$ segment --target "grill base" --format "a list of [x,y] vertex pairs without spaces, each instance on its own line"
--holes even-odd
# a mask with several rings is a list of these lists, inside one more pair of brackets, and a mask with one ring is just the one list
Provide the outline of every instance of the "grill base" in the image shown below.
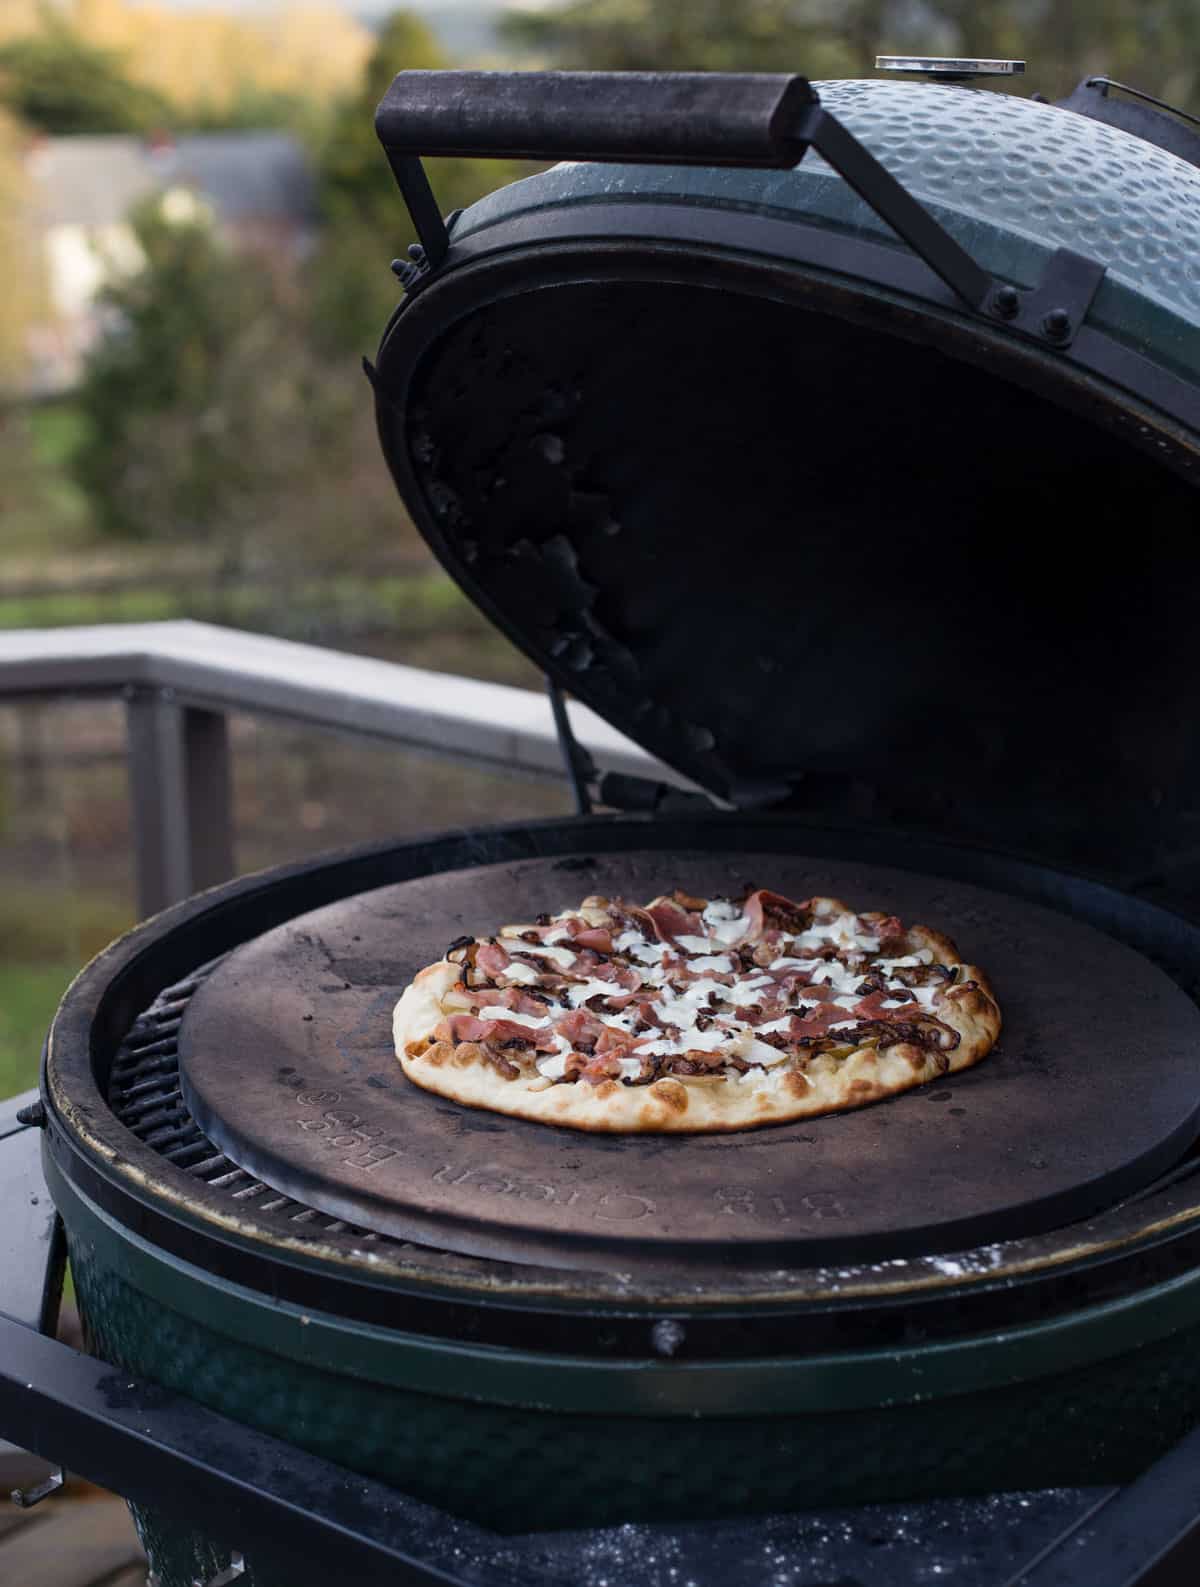
[[100,1356],[234,1418],[495,1531],[508,1533],[638,1522],[714,1519],[844,1504],[1129,1481],[1184,1434],[1200,1415],[1200,1327],[1086,1369],[930,1404],[832,1414],[704,1421],[632,1416],[573,1416],[484,1405],[409,1392],[349,1374],[320,1371],[262,1348],[252,1348],[161,1305],[114,1272],[97,1244],[73,1237],[70,1256],[90,1347]]

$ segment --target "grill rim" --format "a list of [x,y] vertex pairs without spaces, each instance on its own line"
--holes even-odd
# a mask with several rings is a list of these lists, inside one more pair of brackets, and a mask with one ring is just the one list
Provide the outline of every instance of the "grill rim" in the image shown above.
[[1191,1267],[1133,1295],[1100,1300],[1068,1314],[1029,1317],[1017,1326],[897,1342],[868,1337],[851,1342],[828,1339],[808,1348],[789,1317],[787,1335],[770,1350],[702,1354],[693,1347],[691,1318],[672,1334],[671,1348],[654,1347],[660,1336],[646,1319],[613,1350],[598,1352],[572,1333],[568,1347],[522,1328],[507,1340],[446,1338],[415,1333],[402,1325],[381,1329],[330,1311],[308,1308],[223,1280],[184,1261],[163,1262],[160,1250],[122,1227],[52,1169],[46,1178],[66,1210],[68,1226],[105,1267],[159,1306],[251,1348],[266,1349],[305,1368],[344,1374],[369,1383],[440,1397],[575,1414],[729,1419],[864,1410],[954,1398],[1094,1365],[1195,1325],[1200,1309],[1200,1269]]
[[1200,970],[1200,930],[1184,917],[1095,881],[967,845],[866,828],[714,814],[667,821],[618,816],[534,822],[452,832],[432,840],[368,845],[239,880],[186,901],[132,930],[83,970],[64,997],[48,1040],[41,1084],[48,1111],[46,1146],[60,1172],[120,1221],[184,1258],[241,1283],[350,1315],[398,1318],[398,1307],[421,1314],[436,1331],[457,1331],[468,1312],[489,1333],[527,1335],[533,1314],[590,1316],[609,1327],[616,1318],[673,1314],[716,1323],[900,1306],[925,1310],[950,1296],[1002,1309],[1017,1293],[1085,1282],[1092,1302],[1108,1282],[1127,1291],[1148,1262],[1186,1263],[1200,1258],[1200,1175],[1156,1190],[1065,1230],[1006,1242],[994,1266],[952,1272],[916,1257],[902,1269],[846,1265],[834,1278],[820,1270],[732,1276],[726,1287],[622,1282],[620,1275],[521,1267],[412,1247],[391,1255],[367,1249],[350,1233],[282,1239],[249,1209],[233,1214],[225,1201],[137,1140],[110,1109],[104,1095],[113,1052],[103,1050],[106,1029],[130,1027],[152,997],[135,1007],[149,977],[158,991],[217,957],[203,948],[224,932],[222,951],[321,904],[404,877],[508,859],[578,855],[592,848],[713,846],[731,826],[778,846],[783,830],[814,854],[895,865],[900,842],[904,869],[972,881],[1061,909],[1072,901],[1086,919],[1143,952],[1157,939]]

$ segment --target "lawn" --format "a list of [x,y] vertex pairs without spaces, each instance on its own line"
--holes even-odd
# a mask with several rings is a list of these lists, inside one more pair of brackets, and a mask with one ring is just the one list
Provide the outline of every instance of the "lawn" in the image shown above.
[[0,965],[0,1098],[9,1096],[36,1085],[42,1044],[57,1003],[79,967],[68,963],[34,964],[13,963]]
[[0,995],[0,1098],[35,1085],[43,1040],[59,1000],[80,968],[105,945],[129,927],[131,910],[127,901],[98,886],[72,891],[58,885],[37,884],[3,875],[9,855],[0,847]]

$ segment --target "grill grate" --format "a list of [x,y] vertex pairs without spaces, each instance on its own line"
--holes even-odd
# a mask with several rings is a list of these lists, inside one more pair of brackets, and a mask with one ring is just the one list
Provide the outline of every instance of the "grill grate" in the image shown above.
[[191,1115],[182,1096],[179,1074],[178,1035],[190,998],[223,961],[223,954],[162,991],[133,1023],[114,1058],[109,1079],[108,1101],[116,1118],[148,1147],[210,1188],[225,1191],[233,1201],[252,1204],[255,1214],[284,1232],[348,1234],[361,1243],[396,1249],[412,1248],[402,1242],[332,1217],[276,1190],[237,1165],[208,1138]]

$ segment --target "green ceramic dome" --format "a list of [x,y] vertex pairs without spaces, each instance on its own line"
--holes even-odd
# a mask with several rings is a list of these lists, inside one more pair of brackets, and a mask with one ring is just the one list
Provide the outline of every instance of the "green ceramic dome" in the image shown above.
[[[1038,282],[1055,248],[1067,247],[1108,266],[1088,320],[1156,362],[1193,378],[1200,373],[1200,170],[1179,157],[1130,134],[1069,110],[1029,99],[949,85],[862,80],[818,83],[821,100],[982,266],[999,277],[1030,288]],[[493,193],[463,214],[453,232],[456,244],[523,214],[599,204],[678,205],[742,211],[824,226],[902,249],[905,245],[820,157],[810,152],[795,170],[761,171],[745,169],[567,163]]]

